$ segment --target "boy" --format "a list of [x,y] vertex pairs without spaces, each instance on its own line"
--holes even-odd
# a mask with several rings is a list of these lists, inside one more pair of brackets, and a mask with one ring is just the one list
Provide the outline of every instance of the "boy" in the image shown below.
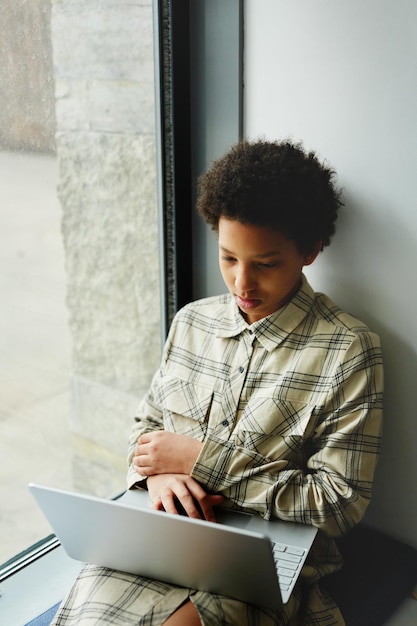
[[[73,592],[86,614],[93,604],[102,613],[97,623],[105,623],[105,616],[117,614],[120,624],[206,625],[343,624],[343,618],[334,603],[320,590],[317,580],[342,566],[334,538],[347,532],[362,518],[370,499],[373,476],[379,450],[382,409],[382,363],[379,340],[364,324],[342,311],[323,294],[314,293],[303,273],[303,267],[312,264],[320,251],[329,245],[341,200],[333,183],[334,173],[319,162],[316,156],[289,142],[258,142],[237,144],[199,180],[198,210],[218,235],[220,269],[229,293],[189,304],[178,313],[172,324],[160,367],[138,411],[130,440],[128,488],[148,488],[155,509],[176,513],[180,505],[190,516],[215,521],[215,505],[237,507],[268,519],[272,517],[314,525],[320,529],[301,580],[288,603],[280,612],[252,606],[229,598],[118,573],[104,574],[102,569],[88,566]],[[56,624],[75,624],[70,618]]]

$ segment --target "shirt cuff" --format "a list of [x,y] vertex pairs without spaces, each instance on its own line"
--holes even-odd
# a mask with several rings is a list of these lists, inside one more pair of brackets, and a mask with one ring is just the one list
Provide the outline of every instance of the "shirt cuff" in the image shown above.
[[207,491],[215,493],[228,486],[227,477],[233,470],[230,466],[232,456],[235,451],[235,446],[229,442],[209,436],[204,442],[191,473],[191,477],[199,482],[206,487]]
[[141,475],[134,470],[133,466],[130,466],[128,471],[127,478],[127,488],[130,489],[134,488],[137,486],[147,489],[146,483],[148,476]]

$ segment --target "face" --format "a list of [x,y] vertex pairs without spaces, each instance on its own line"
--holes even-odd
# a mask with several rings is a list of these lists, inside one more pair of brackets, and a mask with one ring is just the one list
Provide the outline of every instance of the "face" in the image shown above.
[[219,261],[221,273],[227,287],[234,298],[245,319],[250,324],[267,316],[276,311],[287,303],[299,288],[303,266],[311,264],[318,254],[319,246],[312,254],[304,255],[298,249],[295,243],[281,232],[220,217],[218,231],[219,239]]

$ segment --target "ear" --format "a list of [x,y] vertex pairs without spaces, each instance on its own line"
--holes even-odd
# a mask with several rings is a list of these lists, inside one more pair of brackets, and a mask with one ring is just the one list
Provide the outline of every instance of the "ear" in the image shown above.
[[320,239],[314,246],[312,250],[312,251],[305,255],[304,260],[304,266],[306,266],[310,265],[314,262],[317,257],[319,253],[323,248],[322,242]]

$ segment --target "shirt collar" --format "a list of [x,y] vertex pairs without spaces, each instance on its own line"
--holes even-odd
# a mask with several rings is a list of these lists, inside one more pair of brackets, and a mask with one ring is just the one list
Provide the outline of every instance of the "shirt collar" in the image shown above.
[[303,320],[312,307],[315,298],[315,294],[303,273],[301,287],[291,300],[282,308],[268,316],[250,325],[244,319],[240,312],[235,300],[231,297],[223,317],[219,322],[217,336],[225,338],[236,337],[244,332],[248,332],[255,336],[266,350],[271,351],[277,347]]

